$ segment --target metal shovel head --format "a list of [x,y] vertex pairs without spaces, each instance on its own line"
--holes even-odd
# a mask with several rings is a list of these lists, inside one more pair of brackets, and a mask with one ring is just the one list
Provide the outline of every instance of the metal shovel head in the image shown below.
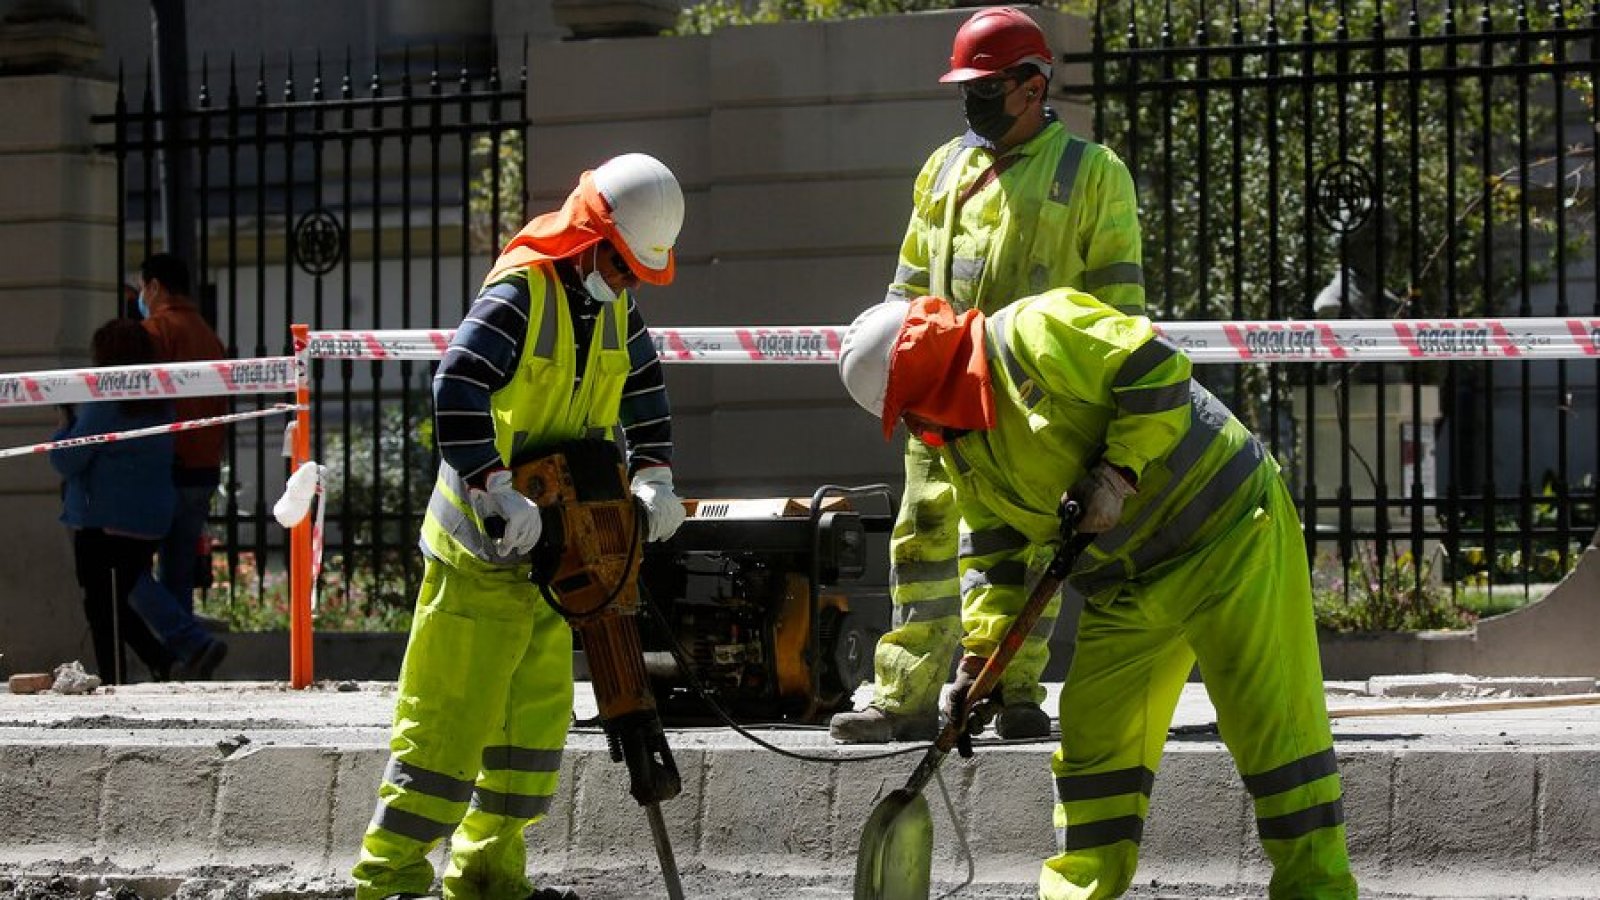
[[933,835],[933,826],[929,805],[920,792],[914,793],[903,788],[895,790],[878,803],[863,829],[859,846],[854,891],[855,900],[927,900],[930,894]]

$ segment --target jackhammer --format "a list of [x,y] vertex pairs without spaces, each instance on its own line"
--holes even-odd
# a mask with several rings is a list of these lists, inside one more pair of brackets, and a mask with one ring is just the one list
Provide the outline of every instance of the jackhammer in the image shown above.
[[681,793],[681,779],[666,739],[645,667],[636,618],[639,602],[638,578],[645,527],[645,510],[631,494],[620,450],[614,442],[594,439],[561,443],[539,457],[513,466],[513,484],[540,507],[543,532],[533,552],[530,578],[551,606],[567,620],[582,642],[612,761],[626,763],[632,796],[645,810],[670,899],[683,900],[683,890],[659,803]]

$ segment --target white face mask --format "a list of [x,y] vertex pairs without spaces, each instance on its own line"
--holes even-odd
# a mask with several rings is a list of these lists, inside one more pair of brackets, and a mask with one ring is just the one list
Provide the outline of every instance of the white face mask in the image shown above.
[[612,288],[599,270],[598,260],[600,243],[594,246],[594,261],[591,270],[584,278],[583,285],[585,289],[594,300],[604,303],[612,303],[618,300],[619,296]]

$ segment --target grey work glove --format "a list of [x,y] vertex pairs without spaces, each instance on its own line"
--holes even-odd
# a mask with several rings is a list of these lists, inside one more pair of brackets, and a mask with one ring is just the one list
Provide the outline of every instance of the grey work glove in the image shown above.
[[503,532],[494,538],[496,550],[503,556],[521,556],[530,552],[539,540],[542,530],[542,520],[536,503],[515,488],[510,470],[500,469],[490,473],[485,480],[484,489],[470,489],[470,503],[491,536],[501,529],[490,520],[498,519],[504,522]]
[[1130,473],[1116,466],[1101,461],[1069,490],[1069,496],[1081,505],[1082,511],[1076,530],[1087,533],[1101,533],[1115,526],[1121,517],[1125,501],[1137,492]]
[[984,657],[972,655],[964,655],[958,666],[956,676],[945,695],[944,701],[941,707],[941,712],[946,721],[955,721],[965,710],[969,691],[988,660]]

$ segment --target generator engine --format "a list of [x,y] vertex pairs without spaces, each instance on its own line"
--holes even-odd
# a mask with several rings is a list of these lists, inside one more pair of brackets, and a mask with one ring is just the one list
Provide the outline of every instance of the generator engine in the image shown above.
[[[873,487],[829,497],[826,487],[812,499],[690,500],[691,513],[670,541],[648,545],[639,580],[666,621],[641,616],[641,637],[646,666],[663,720],[672,724],[704,724],[716,721],[700,694],[701,688],[738,722],[822,723],[835,712],[850,708],[854,691],[873,675],[872,654],[882,631],[859,612],[860,605],[887,607],[887,586],[862,583],[870,559],[887,557],[884,549],[869,550],[869,535],[887,534],[893,522],[889,513],[865,515],[855,510],[864,495],[882,494],[885,508],[890,508],[887,488]],[[673,652],[673,641],[686,657],[694,678],[686,676]]]

